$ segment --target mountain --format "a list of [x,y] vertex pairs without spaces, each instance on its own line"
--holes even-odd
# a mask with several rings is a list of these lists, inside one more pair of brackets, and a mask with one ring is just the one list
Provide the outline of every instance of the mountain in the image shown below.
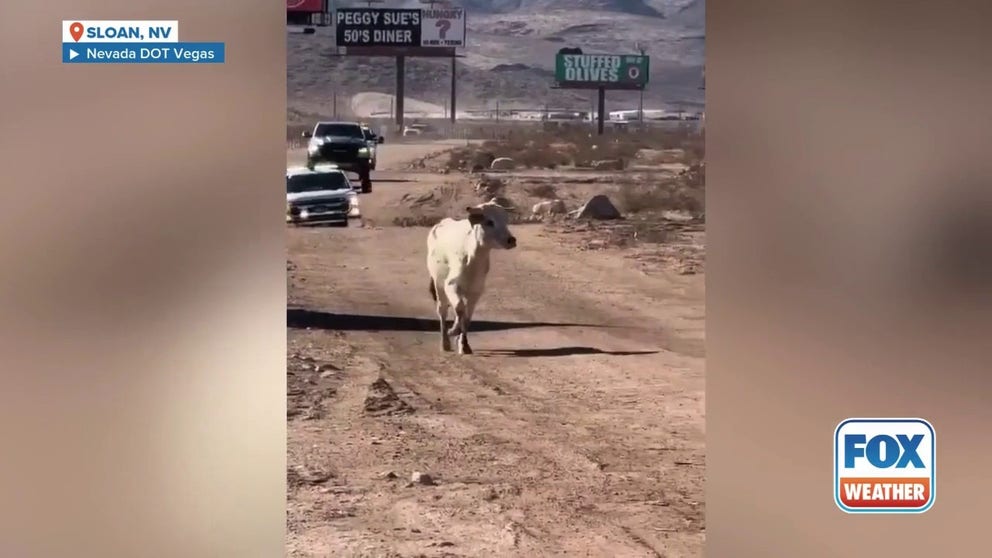
[[651,17],[664,17],[660,10],[644,0],[468,0],[461,3],[470,13],[478,12],[492,14],[513,13],[517,12],[526,13],[534,13],[551,10],[593,10]]
[[[577,46],[590,53],[635,53],[640,45],[651,58],[650,82],[644,93],[644,108],[701,107],[703,102],[702,73],[705,50],[705,0],[462,0],[467,12],[467,45],[457,62],[459,110],[504,107],[590,108],[595,93],[584,91],[551,90],[555,52],[565,46]],[[326,26],[309,35],[291,33],[287,35],[288,112],[291,119],[305,119],[317,115],[329,115],[335,94],[341,108],[348,107],[350,97],[359,93],[374,92],[392,94],[395,89],[395,63],[391,58],[336,57],[333,29]],[[442,106],[448,104],[451,60],[421,59],[406,60],[406,97]],[[610,91],[607,98],[608,109],[637,108],[638,92]],[[397,7],[422,7],[417,0],[388,4]],[[363,2],[337,2],[337,6],[368,6]]]

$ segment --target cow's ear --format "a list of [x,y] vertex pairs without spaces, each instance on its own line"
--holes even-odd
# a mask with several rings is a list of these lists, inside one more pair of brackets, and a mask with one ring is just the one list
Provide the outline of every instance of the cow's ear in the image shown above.
[[485,218],[483,214],[479,212],[470,212],[468,216],[468,221],[473,225],[477,225],[482,223]]

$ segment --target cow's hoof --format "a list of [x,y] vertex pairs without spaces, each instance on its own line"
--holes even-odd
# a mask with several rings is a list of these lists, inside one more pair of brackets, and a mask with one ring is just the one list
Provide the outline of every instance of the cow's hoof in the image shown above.
[[442,341],[441,346],[441,351],[444,352],[451,352],[452,350],[452,346],[450,340],[446,339]]
[[460,347],[460,349],[459,354],[468,355],[474,354],[472,349],[469,345],[465,344]]

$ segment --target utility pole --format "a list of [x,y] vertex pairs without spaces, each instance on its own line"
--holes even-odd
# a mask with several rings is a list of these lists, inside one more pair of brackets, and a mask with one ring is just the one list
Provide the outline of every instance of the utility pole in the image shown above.
[[457,93],[456,84],[457,83],[456,76],[456,58],[453,53],[451,61],[451,79],[450,102],[450,120],[453,127],[456,120],[456,91]]
[[[451,61],[451,72],[450,95],[450,111],[448,113],[452,126],[452,130],[456,120],[456,98],[457,94],[456,61],[456,53],[453,51]],[[420,0],[420,4],[427,4],[432,10],[436,3],[446,6],[450,6],[451,2],[444,0]]]
[[598,135],[604,135],[605,101],[605,88],[601,87],[598,90],[598,116],[597,123]]
[[[639,105],[638,114],[640,126],[643,128],[644,109],[643,104],[644,89],[645,88],[641,87],[639,93]],[[637,48],[641,56],[645,56],[645,50],[642,45],[638,42]]]

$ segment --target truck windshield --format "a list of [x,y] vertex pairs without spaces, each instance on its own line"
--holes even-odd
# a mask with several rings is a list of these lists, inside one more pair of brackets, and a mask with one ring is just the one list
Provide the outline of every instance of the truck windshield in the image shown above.
[[287,178],[287,193],[299,193],[341,189],[350,187],[345,174],[337,171],[332,173],[311,173],[296,175]]
[[336,136],[364,138],[362,130],[357,124],[337,123],[322,123],[317,125],[313,135],[316,137]]

